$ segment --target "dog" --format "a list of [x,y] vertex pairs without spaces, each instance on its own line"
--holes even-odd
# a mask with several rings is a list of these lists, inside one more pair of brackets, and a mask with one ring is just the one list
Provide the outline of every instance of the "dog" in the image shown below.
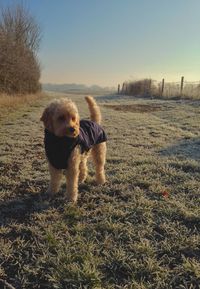
[[77,107],[71,99],[65,98],[57,99],[51,102],[44,110],[40,120],[44,123],[45,133],[44,142],[46,155],[48,163],[50,175],[50,184],[47,192],[52,198],[59,190],[63,173],[65,174],[67,188],[65,197],[71,202],[76,202],[78,197],[78,184],[82,183],[86,180],[88,172],[87,165],[88,156],[91,155],[95,168],[95,175],[97,184],[104,184],[106,181],[105,173],[106,149],[106,145],[107,137],[101,125],[100,126],[102,117],[100,109],[95,100],[92,96],[87,96],[85,99],[88,105],[91,120],[80,120],[80,119]]

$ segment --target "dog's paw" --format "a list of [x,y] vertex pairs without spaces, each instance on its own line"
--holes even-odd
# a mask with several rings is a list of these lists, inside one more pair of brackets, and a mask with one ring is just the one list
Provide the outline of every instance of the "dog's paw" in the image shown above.
[[79,177],[79,184],[81,184],[85,182],[88,176],[86,173],[84,173],[80,172]]
[[74,192],[76,193],[70,193],[72,194],[66,193],[66,194],[65,198],[67,202],[74,203],[76,203],[78,198],[78,192]]
[[106,183],[106,179],[104,175],[98,175],[100,176],[96,176],[96,182],[98,185],[102,185]]

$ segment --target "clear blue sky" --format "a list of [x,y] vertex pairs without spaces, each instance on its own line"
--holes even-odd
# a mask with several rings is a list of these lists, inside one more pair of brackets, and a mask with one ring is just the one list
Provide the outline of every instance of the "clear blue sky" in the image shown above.
[[[104,86],[114,86],[126,80],[148,77],[159,80],[164,77],[168,80],[179,80],[183,74],[187,80],[200,80],[200,0],[74,0],[23,0],[24,4],[36,18],[42,27],[43,37],[39,54],[39,58],[42,65],[42,82],[59,83],[71,83],[98,84]],[[21,0],[0,0],[0,5],[5,6],[11,3],[21,3]]]

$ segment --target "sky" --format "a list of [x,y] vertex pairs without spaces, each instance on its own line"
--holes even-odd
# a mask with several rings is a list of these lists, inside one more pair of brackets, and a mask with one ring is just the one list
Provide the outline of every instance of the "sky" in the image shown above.
[[38,55],[42,69],[41,83],[79,83],[88,85],[115,86],[126,81],[144,78],[151,78],[157,80],[164,78],[168,81],[179,81],[182,75],[188,81],[200,81],[200,0],[74,0],[0,0],[0,8],[16,3],[22,3],[36,19],[42,30],[42,39]]

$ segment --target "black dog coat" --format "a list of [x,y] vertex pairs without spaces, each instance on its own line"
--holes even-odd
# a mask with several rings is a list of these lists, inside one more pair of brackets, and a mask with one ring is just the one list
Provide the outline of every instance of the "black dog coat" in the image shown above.
[[98,124],[94,122],[87,120],[80,120],[80,131],[79,135],[75,138],[71,138],[66,136],[62,137],[57,136],[45,129],[45,139],[44,137],[45,149],[46,155],[48,159],[52,166],[58,169],[66,169],[69,157],[74,148],[79,145],[81,149],[81,153],[90,150],[93,145],[101,143],[106,141],[107,139],[106,135],[102,127]]

